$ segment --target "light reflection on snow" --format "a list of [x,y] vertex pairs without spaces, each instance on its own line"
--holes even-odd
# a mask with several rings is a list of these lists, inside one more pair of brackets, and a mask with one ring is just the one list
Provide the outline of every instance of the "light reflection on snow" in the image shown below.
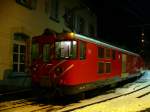
[[[94,104],[95,105],[88,106],[84,108],[73,111],[74,112],[140,112],[141,110],[145,110],[145,109],[150,107],[150,94],[147,95],[141,98],[137,98],[137,96],[141,95],[147,92],[150,92],[150,86],[146,88],[132,94],[131,94],[121,97],[111,100],[106,101],[106,102]],[[129,88],[122,88],[116,89],[118,90],[115,92],[128,92],[126,91],[130,92],[130,90],[136,89],[140,89],[138,88],[143,87],[147,85],[150,85],[150,71],[148,70],[146,70],[144,74],[138,80],[130,84],[131,85],[127,87]],[[142,83],[140,82],[143,81]],[[122,90],[124,89],[124,91]]]

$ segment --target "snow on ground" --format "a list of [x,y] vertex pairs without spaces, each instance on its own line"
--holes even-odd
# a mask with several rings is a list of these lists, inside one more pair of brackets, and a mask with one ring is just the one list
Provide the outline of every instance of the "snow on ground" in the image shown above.
[[145,110],[143,109],[148,108],[150,107],[150,95],[149,95],[145,97],[140,99],[138,98],[132,98],[127,96],[118,98],[113,100],[112,100],[102,103],[89,106],[88,107],[73,111],[74,112],[137,112],[141,110]]
[[[150,92],[150,87],[146,87],[148,88],[145,88],[132,94],[124,96],[114,99],[101,103],[96,104],[86,107],[85,107],[81,109],[74,110],[73,112],[140,112],[141,110],[145,110],[146,108],[150,108],[150,94],[147,95],[143,97],[139,98],[137,97],[148,92]],[[138,80],[133,83],[128,84],[126,87],[126,88],[121,89],[123,88],[116,89],[115,95],[116,94],[123,93],[128,93],[134,90],[140,89],[141,88],[145,86],[150,84],[150,71],[147,70],[143,76]],[[99,96],[93,99],[97,100],[95,99],[99,100],[99,98],[103,98]],[[88,104],[90,101],[94,101],[93,100],[89,100]],[[106,95],[105,97],[110,97]]]
[[150,70],[146,70],[144,74],[139,80],[150,80]]
[[137,90],[146,86],[150,84],[150,71],[146,70],[143,75],[144,76],[142,76],[137,80],[135,82],[129,83],[125,85],[123,86],[125,87],[117,88],[115,91],[118,93],[129,93],[129,92]]

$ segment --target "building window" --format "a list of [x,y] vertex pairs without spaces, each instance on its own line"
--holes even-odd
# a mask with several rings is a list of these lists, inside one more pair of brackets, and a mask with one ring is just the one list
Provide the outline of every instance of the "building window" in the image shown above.
[[86,58],[86,43],[84,42],[80,42],[80,58],[81,60]]
[[89,36],[93,36],[95,33],[95,29],[93,25],[91,24],[89,24],[88,29]]
[[106,63],[106,71],[104,72],[108,73],[111,73],[111,63]]
[[112,59],[115,60],[116,58],[116,51],[114,50],[112,50]]
[[110,58],[111,54],[110,56],[110,49],[108,48],[106,48],[106,58]]
[[45,0],[45,5],[44,9],[46,14],[48,15],[50,10],[50,0]]
[[46,62],[50,61],[50,45],[49,44],[45,44],[43,47],[43,61]]
[[30,9],[36,9],[37,1],[38,0],[16,0],[17,3],[22,5]]
[[82,17],[78,16],[76,16],[76,25],[75,30],[77,33],[82,34],[84,33],[85,23],[84,19]]
[[30,56],[29,57],[30,49],[30,44],[29,46],[30,42],[28,41],[30,41],[28,36],[26,34],[20,33],[16,33],[14,34],[13,47],[13,72],[26,72],[26,68],[29,67],[29,58]]
[[51,5],[50,12],[50,18],[54,20],[58,21],[58,16],[59,10],[58,12],[59,8],[59,0],[51,0],[51,4],[50,7]]
[[20,43],[16,44],[18,43],[14,44],[13,47],[13,72],[25,72],[25,58],[26,46],[22,44],[18,44]]
[[63,17],[64,19],[65,25],[73,30],[74,28],[75,23],[74,22],[74,16],[75,18],[73,11],[70,10],[72,9],[66,8],[65,7],[65,12]]
[[104,58],[104,48],[99,47],[98,50],[98,57],[100,58]]
[[104,74],[104,63],[103,62],[99,62],[98,65],[98,73],[102,74],[103,72]]

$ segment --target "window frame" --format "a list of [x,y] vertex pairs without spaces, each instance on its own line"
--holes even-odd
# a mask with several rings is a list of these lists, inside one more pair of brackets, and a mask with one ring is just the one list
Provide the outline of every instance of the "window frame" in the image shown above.
[[[105,73],[108,74],[112,72],[111,62],[105,62]],[[111,68],[108,69],[107,66],[108,68],[107,64],[111,64],[108,66]],[[108,70],[108,72],[106,71]]]
[[112,50],[112,59],[115,60],[116,60],[116,50]]
[[75,26],[74,24],[75,28],[75,31],[80,34],[84,34],[85,30],[85,20],[82,16],[76,15],[75,16]]
[[[103,59],[105,58],[105,48],[103,47],[98,47],[98,58]],[[102,51],[104,52],[99,52],[102,50],[100,49],[104,49]],[[100,54],[103,53],[103,55]]]
[[[50,54],[51,54],[51,49],[50,49],[51,46],[50,46],[50,43],[45,43],[45,44],[44,43],[42,48],[42,58],[44,62],[49,62],[52,59],[50,58]],[[45,47],[46,49],[44,49]],[[46,52],[44,52],[45,50]],[[47,48],[49,48],[47,49]],[[48,51],[47,51],[48,50]]]
[[50,3],[50,17],[49,18],[57,22],[59,22],[59,0],[51,0]]
[[[85,60],[86,59],[86,42],[82,41],[79,42],[79,58],[80,58],[80,60]],[[81,43],[82,43],[82,45],[84,45],[84,52],[83,55],[81,56]],[[82,49],[83,50],[83,48]],[[83,57],[82,57],[83,56]]]
[[[25,69],[26,63],[26,53],[27,45],[26,47],[25,43],[14,41],[13,46],[13,72],[24,73],[26,68]],[[25,47],[25,51],[23,52],[21,52],[21,46],[24,46]],[[14,52],[14,46],[17,45],[17,50],[18,48],[17,52]],[[22,63],[21,60],[21,55],[24,55],[24,60]],[[17,59],[15,62],[14,59],[14,55],[17,55]],[[17,71],[14,70],[14,65],[17,65]],[[22,72],[21,69],[21,65],[24,65],[24,69]]]
[[[98,74],[104,74],[105,72],[105,62],[98,62]],[[100,64],[103,64],[102,70],[101,68],[100,69]],[[101,73],[101,69],[102,71]]]
[[89,23],[88,26],[88,32],[89,36],[93,36],[95,33],[95,29],[93,25],[94,24]]
[[63,16],[65,25],[70,28],[73,29],[75,29],[75,15],[73,11],[71,11],[71,8],[65,7],[64,15]]
[[[66,39],[64,40],[59,40],[55,41],[54,48],[54,56],[56,60],[61,59],[68,59],[71,60],[69,59],[73,60],[78,58],[78,41],[77,40],[70,40]],[[77,42],[76,43],[76,48],[75,53],[76,51],[76,55],[73,59],[72,57],[66,58],[62,57],[64,58],[58,57],[56,57],[56,42],[63,42],[64,41],[70,41],[71,43],[71,49],[74,50],[72,49],[73,47],[72,48],[73,43],[72,45],[73,41]]]
[[[33,58],[33,45],[38,45],[36,46],[38,53],[36,54],[39,54],[34,57],[39,57],[40,55],[40,48],[39,50],[40,46],[39,43],[32,43],[31,52],[31,59],[33,60],[37,58]],[[37,49],[37,47],[38,47],[38,48]]]
[[[109,48],[105,48],[105,58],[110,59],[111,57],[111,49]],[[107,54],[109,53],[109,55]],[[109,49],[109,52],[108,51]]]

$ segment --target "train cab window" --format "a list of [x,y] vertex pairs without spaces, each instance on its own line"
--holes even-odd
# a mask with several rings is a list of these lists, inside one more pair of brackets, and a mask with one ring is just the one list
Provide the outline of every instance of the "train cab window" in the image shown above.
[[55,45],[55,50],[56,58],[59,59],[63,59],[61,58],[69,59],[67,58],[72,59],[76,58],[77,54],[77,42],[75,41],[58,41],[60,42],[56,42]]
[[115,60],[116,58],[116,51],[114,50],[112,50],[112,59]]
[[82,60],[86,58],[86,43],[84,42],[80,42],[80,59]]
[[111,63],[106,63],[105,68],[106,66],[106,71],[104,72],[108,73],[111,73]]
[[104,73],[104,63],[103,62],[99,62],[98,65],[98,73],[100,74]]
[[33,43],[32,46],[32,59],[36,59],[39,55],[39,44],[35,43]]
[[99,47],[98,50],[98,57],[100,58],[104,58],[104,48]]
[[43,46],[43,60],[44,62],[48,62],[50,59],[50,44],[46,44],[44,45]]
[[106,48],[106,56],[105,54],[106,58],[110,58],[111,54],[110,56],[110,49],[108,48]]

